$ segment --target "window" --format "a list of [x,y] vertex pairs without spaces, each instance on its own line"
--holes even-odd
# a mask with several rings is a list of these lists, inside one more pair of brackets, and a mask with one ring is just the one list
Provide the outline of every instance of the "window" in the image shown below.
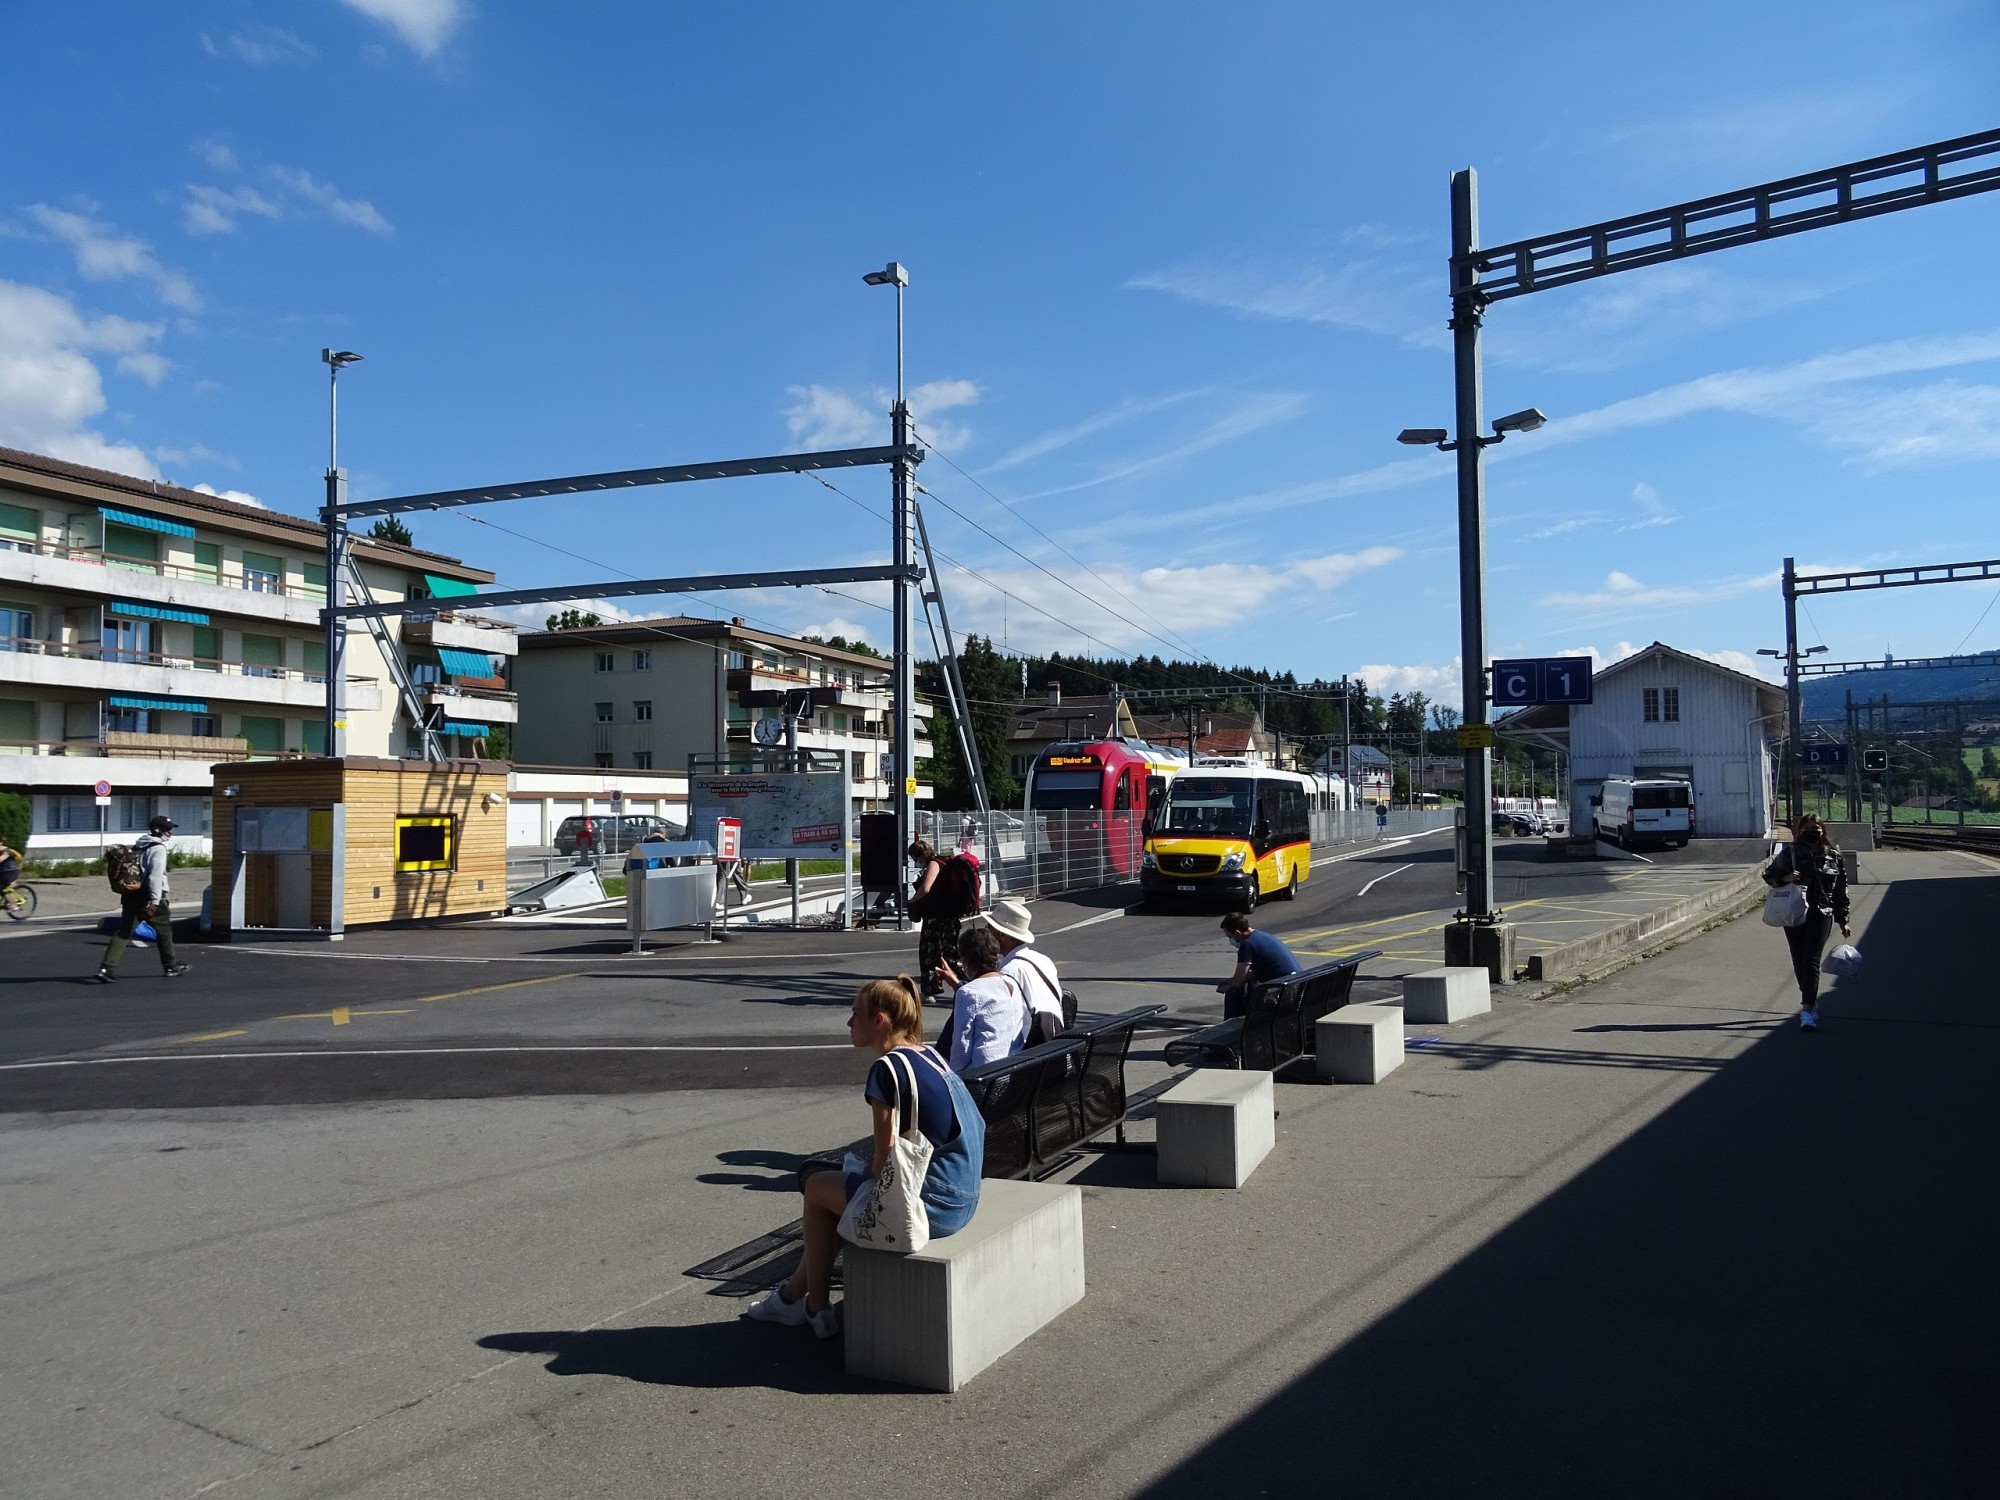
[[47,831],[96,831],[100,828],[99,811],[92,795],[52,795],[47,798]]
[[748,658],[746,653],[739,651],[730,651],[725,654],[725,667],[730,670],[740,670],[748,667]]
[[308,562],[302,565],[302,592],[311,598],[325,599],[327,594],[327,572],[324,564]]
[[598,768],[611,768],[613,764],[613,755],[609,752],[595,752],[593,758],[594,766]]
[[11,605],[0,606],[0,651],[15,652],[31,652],[36,648],[34,611]]
[[196,541],[191,544],[194,559],[193,572],[210,582],[218,581],[220,577],[220,548],[218,544]]
[[24,507],[7,504],[0,506],[0,549],[33,552],[38,551],[40,530],[40,512]]
[[652,667],[652,650],[634,650],[632,654],[632,671],[650,671]]
[[649,770],[653,768],[653,756],[651,751],[639,751],[634,754],[634,768]]
[[153,645],[153,626],[151,621],[134,619],[107,619],[104,623],[102,642],[102,659],[108,662],[133,663],[146,663],[151,656]]
[[633,722],[638,723],[650,723],[653,717],[652,710],[653,706],[651,700],[638,700],[633,703]]
[[325,641],[321,640],[303,642],[303,659],[305,680],[309,682],[320,683],[325,682],[327,667],[327,655]]
[[243,715],[240,720],[240,734],[253,754],[278,754],[283,748],[283,721],[275,717]]
[[0,748],[27,748],[31,753],[37,737],[37,704],[29,700],[0,700]]
[[453,819],[449,816],[398,817],[395,823],[396,867],[397,872],[452,870],[455,845]]
[[595,670],[599,673],[611,673],[615,668],[615,662],[614,653],[607,651],[595,652]]
[[168,799],[168,814],[179,825],[176,831],[180,836],[210,836],[212,829],[212,813],[210,799],[205,796],[175,796]]
[[122,733],[150,733],[151,710],[108,708],[104,711],[103,724],[106,731]]
[[190,734],[201,737],[217,738],[221,736],[220,716],[213,714],[195,714],[190,716]]
[[1644,688],[1643,693],[1643,721],[1649,723],[1660,722],[1660,691],[1656,688]]
[[153,815],[153,798],[149,795],[124,794],[117,798],[119,815],[118,828],[125,832],[145,831]]
[[1666,688],[1664,692],[1663,719],[1667,722],[1680,722],[1680,701],[1678,688]]
[[613,722],[614,710],[613,704],[609,702],[599,702],[594,704],[594,715],[596,723],[607,724]]
[[322,755],[326,754],[325,723],[324,718],[309,718],[301,722],[300,748],[305,752],[312,755]]
[[106,522],[104,529],[104,550],[106,564],[115,567],[124,567],[140,571],[158,572],[158,533]]
[[243,554],[243,587],[248,591],[262,593],[278,593],[282,591],[283,561],[278,557],[246,550]]
[[283,642],[279,638],[246,633],[242,637],[243,675],[248,677],[275,678],[283,675]]

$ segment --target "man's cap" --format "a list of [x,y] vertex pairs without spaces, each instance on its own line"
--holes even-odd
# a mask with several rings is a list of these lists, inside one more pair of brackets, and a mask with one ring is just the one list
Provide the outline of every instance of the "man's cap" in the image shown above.
[[157,815],[151,819],[148,825],[149,831],[158,834],[169,833],[179,825],[167,815]]

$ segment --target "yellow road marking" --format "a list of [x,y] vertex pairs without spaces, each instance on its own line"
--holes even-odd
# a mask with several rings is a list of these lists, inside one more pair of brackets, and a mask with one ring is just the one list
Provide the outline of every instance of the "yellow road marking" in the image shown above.
[[329,1019],[333,1025],[340,1026],[348,1025],[352,1015],[404,1015],[412,1013],[407,1009],[377,1008],[351,1008],[347,1006],[338,1006],[327,1012],[281,1014],[277,1019]]
[[331,1023],[336,1026],[346,1025],[350,1023],[350,1014],[347,1006],[335,1006],[330,1015]]
[[542,976],[437,994],[417,997],[419,1002],[433,1002],[482,994],[556,981],[581,976],[576,972]]
[[237,1030],[229,1030],[175,1039],[174,1044],[186,1044],[219,1040],[247,1034],[244,1030]]

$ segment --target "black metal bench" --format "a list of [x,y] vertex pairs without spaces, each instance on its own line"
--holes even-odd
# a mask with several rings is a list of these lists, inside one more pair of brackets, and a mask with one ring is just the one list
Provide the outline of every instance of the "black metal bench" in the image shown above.
[[983,1176],[998,1178],[1030,1178],[1050,1169],[1065,1153],[1114,1127],[1121,1142],[1128,1101],[1124,1068],[1137,1024],[1167,1009],[1157,1004],[1132,1008],[1116,1015],[1082,1014],[1060,1037],[1012,1056],[977,1066],[960,1075],[987,1124]]
[[1245,1014],[1202,1029],[1168,1043],[1163,1054],[1169,1066],[1189,1065],[1275,1072],[1314,1049],[1314,1025],[1320,1017],[1347,1004],[1360,965],[1380,954],[1380,950],[1367,950],[1341,960],[1257,985],[1246,998]]

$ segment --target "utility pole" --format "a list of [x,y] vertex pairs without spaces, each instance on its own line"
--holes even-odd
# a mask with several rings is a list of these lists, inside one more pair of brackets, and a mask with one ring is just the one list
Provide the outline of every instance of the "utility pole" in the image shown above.
[[1796,569],[1794,558],[1788,557],[1783,560],[1782,584],[1785,618],[1785,654],[1788,733],[1785,754],[1788,820],[1795,823],[1803,812],[1803,772],[1801,760],[1802,701],[1797,623]]
[[325,505],[321,517],[325,534],[326,600],[323,614],[326,662],[323,754],[333,758],[344,757],[346,747],[345,688],[346,621],[336,613],[344,604],[348,531],[342,507],[346,500],[346,475],[338,465],[337,382],[340,369],[363,358],[354,352],[322,349],[322,360],[329,368],[329,461],[325,476]]
[[[866,284],[894,286],[896,301],[896,400],[892,412],[892,446],[897,450],[892,464],[892,562],[899,571],[893,585],[893,728],[895,785],[891,789],[897,823],[898,857],[901,861],[915,833],[914,674],[914,592],[907,574],[915,559],[914,502],[914,447],[905,389],[904,325],[904,292],[910,282],[906,268],[893,260],[883,271],[865,274]],[[908,928],[907,893],[905,883],[898,881],[897,916],[899,931]]]

